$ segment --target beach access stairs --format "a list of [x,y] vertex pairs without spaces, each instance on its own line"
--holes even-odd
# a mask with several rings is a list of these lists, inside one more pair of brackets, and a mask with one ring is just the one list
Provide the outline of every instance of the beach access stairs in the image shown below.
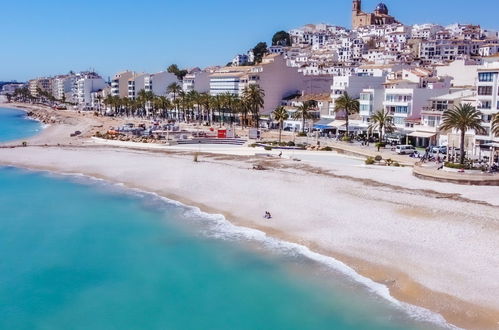
[[247,141],[246,139],[236,138],[193,138],[191,139],[180,139],[176,141],[178,145],[188,145],[203,144],[226,145],[236,145],[240,146],[244,145]]

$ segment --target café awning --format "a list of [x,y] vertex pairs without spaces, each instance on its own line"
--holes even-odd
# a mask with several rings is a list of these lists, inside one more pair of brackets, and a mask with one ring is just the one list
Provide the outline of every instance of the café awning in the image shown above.
[[336,120],[332,122],[327,126],[332,127],[339,128],[346,125],[346,121],[338,120]]
[[334,121],[331,119],[321,119],[321,120],[315,123],[313,127],[315,129],[325,129],[332,128],[328,125],[330,124]]
[[413,132],[409,134],[408,135],[408,136],[413,137],[426,138],[430,138],[435,136],[436,134],[437,133],[425,132]]

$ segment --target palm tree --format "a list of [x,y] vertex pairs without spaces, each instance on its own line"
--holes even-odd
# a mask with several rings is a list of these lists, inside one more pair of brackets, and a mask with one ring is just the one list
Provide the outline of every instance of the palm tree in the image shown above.
[[197,119],[200,123],[201,117],[200,112],[201,104],[200,106],[201,100],[200,93],[194,90],[190,91],[187,94],[188,97],[191,102],[192,107],[197,109],[196,113],[197,114],[192,116],[195,121]]
[[367,129],[371,132],[377,130],[379,134],[379,142],[382,143],[383,141],[383,136],[385,132],[390,132],[394,130],[394,126],[392,121],[393,119],[389,112],[384,110],[380,110],[373,114],[371,118],[371,123]]
[[272,112],[274,119],[275,120],[279,122],[279,143],[281,143],[281,137],[283,126],[283,121],[287,120],[289,117],[288,113],[283,106],[279,106]]
[[479,111],[469,103],[466,104],[454,106],[454,108],[446,110],[443,115],[442,120],[443,118],[442,124],[440,127],[441,130],[448,130],[455,129],[460,131],[460,138],[461,136],[460,145],[460,164],[463,165],[465,157],[464,149],[465,139],[465,135],[466,131],[472,129],[478,132],[483,132],[485,131],[481,124],[481,112]]
[[305,132],[305,121],[312,118],[311,108],[315,105],[315,101],[304,101],[297,109],[293,114],[293,119],[297,120],[301,119],[302,121],[302,134],[306,133]]
[[223,122],[222,115],[222,109],[224,106],[224,98],[222,94],[218,94],[218,95],[213,96],[211,101],[212,107],[218,111],[218,117],[220,128],[222,125],[222,120]]
[[496,114],[493,120],[491,125],[492,129],[492,134],[495,136],[499,136],[499,114]]
[[335,112],[342,112],[345,114],[346,128],[346,136],[348,139],[349,135],[349,115],[351,115],[359,112],[359,101],[350,97],[346,91],[343,95],[338,98],[335,102]]
[[260,116],[260,110],[264,105],[264,101],[265,93],[263,89],[259,85],[255,84],[252,84],[245,88],[243,93],[243,97],[247,104],[251,113],[252,113],[254,123],[256,128],[260,127],[259,126]]
[[181,86],[178,83],[174,82],[167,86],[167,93],[169,94],[173,94],[173,102],[176,106],[177,116],[178,119],[179,113],[178,115],[178,110],[177,96],[182,90]]

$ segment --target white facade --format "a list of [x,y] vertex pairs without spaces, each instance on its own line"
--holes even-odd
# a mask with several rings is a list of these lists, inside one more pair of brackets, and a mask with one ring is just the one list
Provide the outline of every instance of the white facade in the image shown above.
[[335,103],[337,99],[346,93],[351,97],[356,99],[360,97],[361,92],[366,89],[381,89],[386,79],[386,74],[384,74],[380,76],[361,76],[357,75],[347,76],[339,76],[333,78],[333,83],[331,87],[331,97],[332,101],[330,106],[329,115],[330,118],[335,118],[336,114],[334,110],[335,108]]
[[364,126],[368,126],[370,121],[371,116],[376,112],[383,109],[384,95],[385,90],[382,88],[370,88],[368,89],[363,89],[359,96],[359,115],[361,116],[362,122]]
[[481,61],[461,60],[456,60],[444,66],[437,66],[436,71],[438,76],[448,76],[453,78],[452,83],[453,86],[476,86],[477,72],[478,69],[481,68]]
[[493,137],[491,131],[491,122],[494,116],[499,113],[499,62],[488,64],[478,70],[477,79],[477,92],[476,101],[478,110],[482,113],[482,126],[486,129],[486,133],[475,136],[478,144],[492,141],[499,142],[499,137]]
[[184,77],[182,85],[185,92],[195,91],[199,93],[206,93],[210,92],[210,76],[214,70],[208,69],[202,70],[198,69],[196,70],[192,70]]
[[52,94],[56,99],[61,100],[65,99],[69,101],[71,97],[72,89],[74,85],[76,79],[76,75],[70,75],[66,76],[58,76],[53,79],[52,84]]
[[384,110],[393,116],[393,123],[399,130],[404,131],[404,130],[411,131],[413,130],[413,126],[410,122],[420,119],[423,108],[428,104],[428,100],[434,97],[446,94],[448,93],[449,89],[448,87],[438,86],[443,88],[421,88],[419,83],[407,81],[402,81],[400,82],[386,84],[385,92],[385,96],[383,104]]
[[73,100],[78,104],[78,108],[84,110],[91,110],[92,104],[92,99],[91,94],[100,90],[106,88],[107,84],[100,76],[95,73],[91,72],[87,72],[85,73],[81,73],[76,75],[75,83],[74,83],[72,92],[73,94]]

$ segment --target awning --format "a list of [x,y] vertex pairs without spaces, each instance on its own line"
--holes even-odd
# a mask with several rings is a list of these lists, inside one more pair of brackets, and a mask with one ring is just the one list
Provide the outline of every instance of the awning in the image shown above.
[[424,132],[413,132],[407,135],[411,137],[429,138],[433,137],[437,134],[436,133]]
[[332,127],[339,128],[346,125],[346,121],[336,120],[327,125],[330,127]]
[[481,145],[482,146],[480,147],[499,148],[499,142],[490,142],[492,143],[488,143]]
[[330,128],[329,124],[334,121],[331,119],[322,119],[314,124],[313,128],[316,129],[326,129]]

